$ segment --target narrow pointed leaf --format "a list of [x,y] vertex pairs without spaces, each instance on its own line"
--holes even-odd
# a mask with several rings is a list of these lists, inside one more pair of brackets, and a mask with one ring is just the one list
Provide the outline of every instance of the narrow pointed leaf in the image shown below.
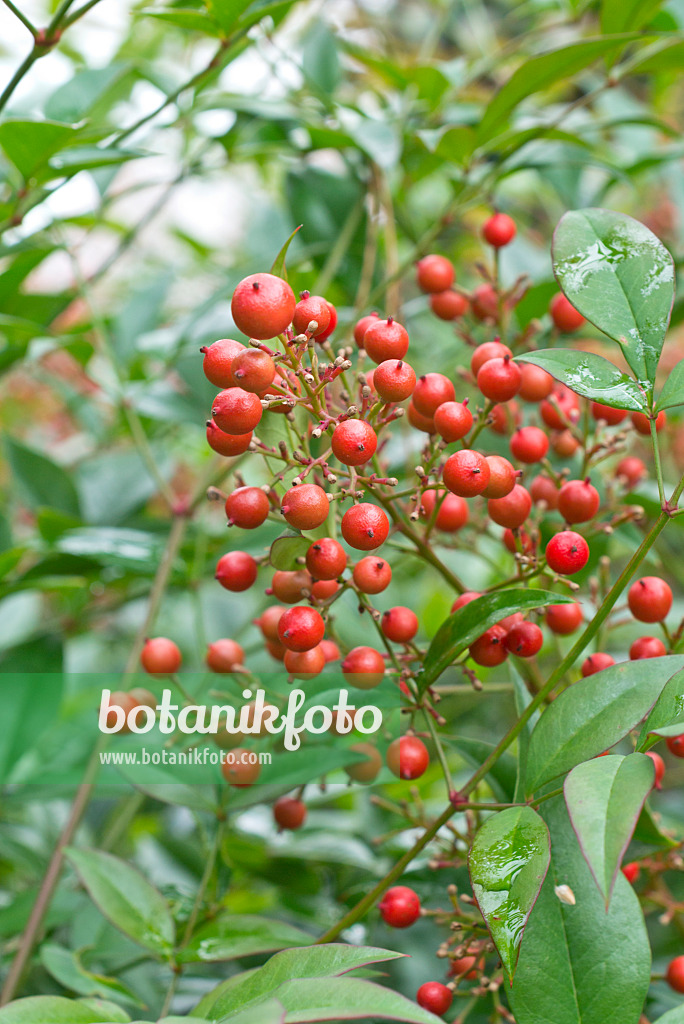
[[530,807],[514,807],[502,811],[489,818],[478,832],[469,855],[469,869],[474,894],[510,981],[514,975],[525,927],[546,875],[550,860],[550,842],[548,828],[542,818]]
[[684,667],[684,656],[678,655],[618,664],[578,681],[561,693],[544,712],[531,735],[527,758],[527,794],[531,794],[545,783],[566,772],[580,763],[598,755],[619,741],[647,715],[663,689],[663,680]]
[[593,324],[621,345],[627,362],[640,381],[653,383],[674,300],[674,264],[670,254],[660,241],[646,226],[626,215],[598,208],[566,212],[556,228],[552,249],[554,273],[564,293],[575,308]]
[[290,244],[303,225],[299,224],[294,230],[283,245],[275,259],[270,272],[287,280],[287,274],[285,264],[287,254]]
[[684,670],[675,674],[667,683],[643,724],[637,742],[637,749],[644,751],[660,736],[674,736],[684,733]]
[[443,622],[428,649],[424,664],[424,669],[419,679],[421,691],[437,679],[454,660],[467,649],[470,644],[489,628],[510,614],[552,604],[571,602],[569,598],[543,590],[518,588],[499,591],[476,599],[459,609]]
[[603,357],[590,352],[559,348],[531,352],[517,357],[520,361],[529,362],[542,368],[577,394],[588,399],[599,402],[610,407],[635,411],[647,411],[648,403],[644,391],[633,378],[619,371],[615,365]]
[[256,915],[239,915],[225,912],[199,928],[190,941],[177,954],[180,962],[210,962],[228,960],[281,949],[292,946],[303,946],[314,941],[313,937],[300,929],[281,921],[264,918]]
[[636,752],[627,756],[610,755],[582,763],[572,770],[565,780],[564,793],[571,823],[593,877],[607,905],[610,900],[621,861],[629,843],[644,803],[653,786],[655,771],[652,759]]
[[656,412],[679,406],[684,405],[684,360],[680,360],[670,372],[660,393],[656,405]]

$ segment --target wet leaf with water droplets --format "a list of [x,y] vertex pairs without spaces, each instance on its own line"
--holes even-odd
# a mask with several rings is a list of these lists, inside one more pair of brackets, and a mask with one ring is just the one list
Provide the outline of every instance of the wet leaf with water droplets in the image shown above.
[[674,300],[674,264],[670,254],[660,241],[647,227],[631,217],[600,207],[567,212],[556,227],[552,249],[554,273],[566,297],[585,318],[621,345],[628,364],[640,381],[653,383]]
[[590,352],[559,348],[543,350],[522,354],[516,359],[539,366],[580,396],[613,408],[635,411],[648,411],[648,403],[644,391],[634,379],[623,373],[609,360]]
[[514,975],[525,925],[542,886],[550,862],[550,841],[547,826],[541,817],[529,806],[507,808],[488,819],[477,834],[469,856],[469,870],[474,893],[510,981]]

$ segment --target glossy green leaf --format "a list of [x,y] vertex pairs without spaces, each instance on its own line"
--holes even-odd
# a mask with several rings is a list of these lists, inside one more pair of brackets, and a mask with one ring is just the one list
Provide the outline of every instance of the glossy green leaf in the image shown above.
[[221,36],[221,28],[207,12],[193,9],[171,8],[167,9],[141,9],[137,14],[157,19],[177,26],[188,32],[198,32],[215,37]]
[[0,1009],[0,1024],[106,1024],[111,1024],[111,1015],[96,1010],[80,1002],[57,996],[32,996],[11,1002]]
[[222,1018],[219,1024],[285,1024],[286,1012],[282,1004],[277,999],[270,999],[254,1007],[232,1013]]
[[518,588],[503,590],[477,598],[459,609],[443,622],[429,647],[425,658],[423,671],[419,678],[421,691],[434,682],[456,658],[466,650],[470,644],[489,628],[510,614],[552,604],[571,602],[569,598],[543,590]]
[[572,826],[599,890],[608,906],[619,868],[645,801],[653,786],[655,771],[652,760],[642,754],[637,753],[626,756],[616,755],[595,758],[579,765],[570,772],[564,783],[564,795]]
[[670,372],[657,399],[656,408],[656,412],[679,406],[684,405],[684,360],[680,360]]
[[207,5],[214,19],[221,27],[224,33],[228,33],[253,2],[253,0],[207,0]]
[[11,438],[6,438],[5,443],[9,465],[14,479],[31,507],[47,506],[75,516],[79,516],[79,499],[71,479],[66,471],[40,453],[33,450]]
[[[62,647],[50,641],[35,638],[23,649],[15,649],[20,666],[22,653],[24,669],[31,665],[33,672],[21,671],[18,666],[3,660],[0,676],[0,719],[4,725],[0,732],[0,780],[4,785],[11,777],[12,769],[26,753],[36,748],[59,715],[65,678],[61,675],[62,661]],[[50,687],[45,686],[45,675],[50,672]]]
[[552,249],[554,272],[563,291],[574,307],[594,325],[620,344],[628,364],[640,381],[653,383],[674,300],[674,267],[671,255],[656,236],[644,225],[630,217],[610,210],[593,208],[567,212],[556,227]]
[[168,955],[173,945],[175,931],[173,919],[166,901],[155,887],[136,870],[124,861],[111,855],[98,851],[72,848],[67,849],[66,856],[77,871],[91,898],[101,911],[114,925],[135,942],[157,954]]
[[74,130],[71,125],[50,121],[36,121],[13,119],[7,119],[0,126],[0,147],[25,179],[35,175],[53,154],[71,141],[74,135]]
[[84,996],[117,996],[129,1002],[142,1005],[129,989],[115,978],[99,975],[87,970],[83,965],[78,953],[54,943],[44,943],[40,949],[40,960],[47,971],[66,989]]
[[471,848],[468,863],[473,892],[509,978],[513,979],[525,927],[546,875],[550,860],[550,842],[548,829],[543,819],[530,807],[512,807],[499,812],[488,819],[479,831]]
[[[510,996],[515,1020],[522,1024],[638,1024],[650,981],[650,950],[641,908],[631,885],[619,874],[608,911],[596,886],[574,836],[563,800],[559,797],[544,803],[539,809],[551,832],[552,861],[545,883],[529,919]],[[553,890],[560,885],[568,886],[574,895],[575,905],[564,904]]]
[[294,230],[287,239],[278,253],[271,267],[270,272],[287,280],[287,274],[285,264],[287,253],[290,245],[297,233],[299,232],[303,225],[299,224]]
[[263,967],[236,975],[223,982],[201,1000],[194,1011],[214,1021],[230,1010],[241,1008],[270,996],[284,983],[294,978],[335,977],[368,965],[402,958],[403,954],[372,947],[344,945],[339,943],[284,950],[271,957]]
[[603,357],[590,352],[559,348],[543,350],[522,354],[516,359],[539,366],[580,396],[614,408],[643,412],[648,410],[648,401],[643,390],[634,379],[619,371],[615,365]]
[[410,1000],[390,989],[365,980],[352,978],[303,978],[284,982],[277,990],[275,997],[286,1009],[285,1024],[307,1024],[324,1020],[344,1021],[370,1018],[406,1022],[410,1024],[437,1024],[439,1019]]
[[199,928],[190,941],[178,954],[178,959],[183,962],[208,962],[229,960],[290,947],[307,945],[314,941],[314,937],[300,929],[281,921],[268,919],[255,915],[243,915],[224,912]]
[[637,749],[646,750],[657,738],[678,735],[684,732],[684,670],[675,674],[667,683],[643,724],[637,742]]
[[663,0],[601,0],[601,31],[608,35],[640,29],[648,23],[662,5]]
[[530,58],[521,64],[501,89],[496,92],[486,109],[477,130],[478,144],[483,145],[505,126],[508,119],[518,105],[534,93],[568,78],[599,60],[620,52],[634,37],[630,34],[609,40],[602,38],[588,39]]
[[289,571],[303,568],[302,564],[296,560],[305,556],[311,544],[311,540],[304,537],[299,533],[294,531],[288,531],[274,540],[270,548],[269,559],[271,566],[278,570]]
[[561,693],[543,713],[530,738],[527,762],[527,790],[528,794],[582,762],[598,755],[615,744],[640,722],[654,704],[663,688],[663,680],[684,666],[684,656],[666,656],[658,659],[648,659],[617,664],[576,682]]

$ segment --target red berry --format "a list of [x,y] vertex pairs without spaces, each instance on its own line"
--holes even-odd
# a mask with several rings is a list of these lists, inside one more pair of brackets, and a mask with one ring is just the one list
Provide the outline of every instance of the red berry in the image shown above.
[[238,643],[232,639],[227,638],[218,640],[208,645],[206,660],[208,668],[213,672],[225,674],[233,672],[236,666],[244,665],[244,651]]
[[379,364],[389,359],[403,359],[409,347],[409,336],[404,327],[391,318],[385,320],[377,320],[367,328],[363,338],[363,345],[368,355],[375,363]]
[[540,367],[532,363],[522,361],[519,365],[521,372],[521,385],[518,393],[520,398],[527,402],[536,403],[548,397],[552,392],[555,386],[555,381],[553,377]]
[[508,245],[514,238],[517,230],[516,225],[512,218],[506,214],[502,213],[496,213],[485,222],[482,231],[483,237],[488,244],[495,248],[499,248]]
[[479,592],[466,591],[457,598],[453,603],[451,607],[451,612],[452,614],[472,601],[483,595]]
[[523,621],[514,624],[508,631],[504,639],[504,645],[509,652],[519,657],[528,658],[537,654],[543,645],[543,633],[539,626],[534,623]]
[[232,365],[235,357],[246,350],[244,345],[240,342],[232,339],[221,339],[208,346],[201,347],[200,352],[204,355],[203,366],[203,371],[208,380],[218,388],[230,388],[238,385],[234,378]]
[[615,660],[608,653],[598,652],[587,657],[582,664],[581,669],[581,673],[583,677],[587,677],[597,673],[611,666],[615,665]]
[[522,551],[522,553],[529,556],[534,554],[537,545],[535,540],[524,530],[516,530],[515,532],[507,528],[504,532],[502,539],[507,550],[514,554]]
[[281,505],[281,511],[288,524],[297,530],[310,530],[315,529],[327,519],[329,512],[329,502],[325,491],[316,484],[300,484],[289,489],[283,497]]
[[321,343],[329,338],[336,328],[338,321],[338,315],[335,306],[325,299],[330,316],[328,326],[324,331],[316,333],[316,340]]
[[358,782],[369,783],[374,781],[383,766],[382,758],[376,747],[369,743],[352,744],[349,750],[364,755],[364,760],[354,762],[343,769],[351,779]]
[[584,317],[576,310],[565,296],[561,293],[557,293],[551,301],[549,306],[549,310],[553,323],[560,331],[568,333],[579,329],[585,322]]
[[394,740],[389,746],[386,753],[386,763],[392,773],[403,780],[414,780],[422,776],[429,766],[429,754],[422,740],[415,736],[403,736]]
[[631,456],[623,459],[618,463],[615,473],[617,479],[622,480],[628,487],[632,488],[636,486],[641,480],[647,476],[647,468],[641,459]]
[[454,268],[449,260],[443,256],[431,254],[424,257],[416,263],[416,274],[418,286],[426,293],[438,293],[450,288],[455,280]]
[[630,660],[639,660],[657,657],[661,657],[667,654],[667,650],[661,639],[654,637],[645,636],[637,639],[631,645],[629,654]]
[[413,393],[416,383],[416,374],[410,364],[403,360],[387,360],[379,364],[373,374],[373,388],[384,402],[400,402],[410,397]]
[[238,285],[233,294],[231,308],[233,319],[239,330],[249,337],[261,340],[272,338],[286,330],[292,322],[296,303],[294,294],[288,283],[277,276],[267,273],[258,273],[244,278]]
[[516,485],[517,473],[509,461],[502,456],[494,455],[485,457],[490,469],[490,477],[488,485],[482,493],[485,498],[492,499],[502,498],[511,493]]
[[534,478],[530,487],[530,493],[535,504],[544,503],[548,509],[557,509],[558,503],[559,489],[551,479],[542,475],[540,475]]
[[443,474],[444,483],[451,492],[462,497],[473,497],[482,493],[489,484],[490,474],[490,467],[484,456],[475,450],[464,449],[450,456],[444,467]]
[[482,963],[478,964],[476,956],[464,956],[464,957],[453,959],[447,975],[456,977],[465,976],[466,979],[471,980],[477,978],[478,969],[482,969]]
[[546,546],[546,557],[548,565],[554,572],[569,575],[577,573],[587,564],[589,557],[589,547],[585,539],[575,531],[563,531],[554,535]]
[[275,364],[267,353],[259,349],[249,348],[242,351],[233,359],[232,368],[235,384],[247,392],[259,394],[267,390],[275,378],[276,369]]
[[498,624],[489,629],[471,644],[469,648],[469,655],[477,664],[486,667],[493,667],[503,663],[506,659],[508,654],[505,644],[507,632],[506,628]]
[[412,401],[408,405],[408,418],[410,425],[419,430],[429,434],[434,434],[437,432],[434,419],[424,415],[417,410]]
[[333,433],[331,442],[334,455],[343,465],[354,466],[363,465],[371,459],[377,449],[377,436],[372,426],[364,420],[356,419],[348,419],[337,425]]
[[320,296],[312,296],[307,292],[303,292],[300,300],[296,305],[292,320],[293,331],[298,335],[308,333],[309,324],[315,321],[317,326],[310,334],[314,337],[318,337],[326,332],[330,323],[330,307],[324,298]]
[[372,313],[360,319],[355,326],[354,331],[354,338],[358,348],[364,348],[363,341],[366,330],[373,324],[379,320],[379,316],[377,312],[372,312]]
[[468,311],[469,305],[468,301],[465,296],[453,290],[449,289],[432,295],[431,294],[429,302],[431,310],[438,318],[449,322],[457,319],[461,317]]
[[[631,421],[638,433],[645,436],[650,435],[651,431],[650,423],[651,419],[643,413],[633,412],[631,415]],[[661,411],[656,417],[655,422],[656,432],[660,432],[664,426],[667,418],[665,412]]]
[[640,865],[636,862],[631,862],[622,866],[622,873],[627,880],[632,884],[637,880],[640,873]]
[[244,529],[254,529],[262,525],[266,519],[270,510],[270,502],[265,492],[258,487],[240,487],[230,494],[226,500],[225,509],[229,527],[234,525]]
[[551,437],[551,445],[555,453],[562,458],[568,458],[572,456],[579,447],[579,442],[573,435],[570,430],[566,430],[553,433]]
[[[308,571],[302,570],[295,571],[277,570],[273,576],[270,590],[276,598],[286,604],[295,604],[311,594],[313,582]],[[277,639],[277,628],[274,636],[269,639]]]
[[453,401],[447,401],[440,405],[434,413],[434,426],[436,430],[445,441],[449,443],[459,440],[466,436],[473,424],[473,416],[464,403]]
[[469,514],[467,502],[460,496],[442,491],[436,492],[432,490],[424,493],[421,499],[421,515],[426,519],[431,519],[436,503],[440,501],[439,507],[435,521],[435,525],[438,530],[448,533],[455,533],[468,522]]
[[373,648],[366,646],[360,646],[352,649],[345,657],[341,666],[345,680],[352,686],[364,690],[372,689],[382,682],[385,670],[385,663],[381,654]]
[[404,928],[414,924],[420,915],[421,905],[418,895],[411,888],[404,886],[396,886],[388,889],[379,905],[380,912],[386,924],[396,928]]
[[482,394],[491,401],[498,402],[506,402],[515,396],[518,392],[522,378],[519,366],[508,356],[489,360],[482,366],[477,375],[477,385]]
[[511,492],[502,498],[488,500],[488,513],[491,519],[499,525],[511,529],[519,528],[526,521],[532,506],[532,500],[530,494],[523,486],[516,484]]
[[325,653],[319,643],[318,645],[306,651],[298,652],[287,650],[284,657],[284,667],[292,677],[305,680],[314,678],[322,671],[326,663]]
[[245,391],[238,387],[234,387],[219,392],[214,401],[212,408],[212,415],[218,427],[224,432],[235,435],[246,434],[257,426],[261,419],[263,411],[260,400],[256,395]]
[[443,403],[453,401],[455,397],[454,385],[447,377],[440,373],[428,373],[419,378],[413,393],[413,403],[416,410],[425,416],[434,417],[436,411]]
[[146,672],[156,675],[171,675],[178,671],[182,662],[182,656],[178,647],[172,640],[162,637],[157,637],[145,641],[140,657],[142,666]]
[[553,430],[565,430],[568,424],[575,424],[579,418],[579,400],[573,392],[566,388],[562,388],[553,392],[551,396],[540,403],[540,414],[545,424]]
[[520,423],[521,419],[518,404],[513,400],[503,405],[499,404],[492,406],[486,422],[489,429],[498,434],[503,435],[510,434],[511,430],[517,427]]
[[326,662],[326,664],[340,659],[340,652],[339,648],[335,642],[328,639],[323,639],[319,646],[323,651]]
[[512,454],[517,460],[526,464],[530,464],[541,461],[547,454],[549,446],[549,439],[545,432],[536,426],[526,426],[515,431],[510,441],[510,449]]
[[224,588],[233,592],[241,592],[250,588],[256,580],[258,568],[256,562],[252,556],[242,551],[231,551],[220,558],[216,567],[215,577]]
[[347,554],[339,543],[331,538],[322,538],[313,542],[307,552],[306,559],[306,567],[313,578],[319,580],[334,580],[342,574],[346,568],[347,562]]
[[383,559],[373,555],[362,558],[353,568],[353,579],[356,586],[362,593],[371,594],[376,594],[385,590],[391,581],[392,575],[391,566]]
[[307,810],[302,801],[288,796],[283,796],[276,801],[273,807],[273,813],[276,824],[282,829],[292,830],[296,830],[302,827],[305,822],[307,815]]
[[497,341],[486,342],[478,346],[473,352],[470,366],[473,376],[477,377],[479,371],[486,362],[496,358],[512,357],[512,351],[505,345],[497,340]]
[[659,577],[644,577],[633,583],[628,592],[628,605],[633,616],[639,621],[649,623],[662,621],[667,617],[672,605],[672,591],[668,584]]
[[583,620],[583,612],[580,604],[576,603],[566,603],[568,604],[550,605],[545,610],[545,620],[548,627],[551,631],[559,635],[568,635],[576,631],[579,627]]
[[423,1008],[438,1016],[442,1016],[451,1006],[453,999],[453,992],[445,985],[438,982],[427,982],[420,986],[416,995],[416,1002]]
[[129,713],[140,704],[131,692],[121,691],[111,691],[107,714],[105,720],[108,728],[113,728],[121,717],[117,712],[119,708],[123,713],[123,721],[117,733],[123,735],[131,732],[127,721]]
[[622,422],[628,415],[627,411],[622,409],[617,409],[603,405],[597,402],[591,402],[590,408],[592,417],[598,421],[603,421],[609,425],[616,425]]
[[600,497],[598,492],[591,484],[588,478],[584,480],[571,480],[562,485],[558,494],[558,509],[568,523],[577,523],[590,521],[596,514],[600,505]]
[[671,988],[679,993],[684,993],[684,954],[673,959],[668,965],[666,973],[666,979]]
[[332,597],[340,588],[340,584],[335,580],[319,580],[313,583],[311,590],[313,598],[320,601],[325,601]]
[[278,605],[274,605],[266,608],[258,619],[254,621],[261,631],[263,635],[267,640],[278,641],[278,623],[282,615],[286,609]]
[[323,638],[325,630],[325,625],[321,616],[315,609],[305,606],[296,606],[287,609],[280,619],[278,625],[278,636],[281,643],[289,650],[297,652],[307,651],[318,645]]
[[471,296],[470,302],[473,315],[480,321],[497,321],[499,314],[499,299],[495,288],[491,284],[483,283],[475,288]]
[[380,546],[386,540],[389,533],[389,521],[384,511],[380,508],[370,503],[360,503],[354,505],[345,512],[341,521],[341,530],[344,540],[352,547],[359,550],[372,550]]
[[661,784],[665,771],[665,764],[661,756],[657,753],[649,750],[646,754],[653,762],[655,770],[655,775],[654,788],[659,789],[661,788]]
[[257,755],[243,748],[236,747],[232,752],[232,761],[224,760],[221,766],[222,775],[228,784],[238,788],[244,788],[254,784],[258,780],[261,770]]
[[252,430],[245,434],[237,435],[228,434],[220,429],[213,420],[206,421],[206,435],[207,441],[210,447],[219,454],[226,456],[236,456],[243,453],[247,450],[252,439]]
[[412,610],[403,606],[397,606],[384,612],[381,621],[381,628],[384,635],[391,641],[397,643],[407,643],[413,639],[418,630],[418,618]]
[[679,758],[684,758],[684,734],[679,735],[666,738],[666,744],[670,752],[675,756]]

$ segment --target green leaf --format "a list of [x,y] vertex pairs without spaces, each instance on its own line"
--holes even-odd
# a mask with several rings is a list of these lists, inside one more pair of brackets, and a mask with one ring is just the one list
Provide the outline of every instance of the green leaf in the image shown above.
[[684,671],[679,671],[669,679],[643,724],[637,742],[637,750],[647,750],[658,737],[676,736],[684,732]]
[[156,535],[144,531],[102,527],[85,527],[64,532],[55,545],[57,550],[67,554],[95,560],[102,565],[114,567],[121,570],[149,574],[155,574],[164,546],[163,539]]
[[627,848],[645,801],[653,786],[655,771],[652,759],[636,752],[627,756],[611,755],[584,762],[572,770],[565,780],[564,793],[570,819],[582,851],[597,885],[608,907],[622,858]]
[[[0,781],[5,782],[10,778],[13,767],[26,753],[36,748],[45,733],[59,717],[64,681],[60,673],[62,660],[62,648],[49,641],[35,638],[23,649],[24,661],[21,666],[21,657],[16,659],[14,664],[3,661],[0,673],[0,719],[4,725],[0,733]],[[46,686],[46,675],[49,671],[50,686]],[[13,653],[22,654],[21,648],[15,648]]]
[[421,692],[435,681],[455,659],[467,649],[469,645],[490,627],[512,613],[559,603],[569,603],[572,599],[543,590],[517,588],[504,590],[477,598],[459,609],[443,622],[428,649],[419,681]]
[[80,516],[79,501],[74,485],[65,470],[41,454],[8,437],[5,442],[8,460],[12,475],[31,507],[45,506],[57,509],[69,515]]
[[38,121],[7,119],[0,127],[0,146],[8,158],[17,168],[25,179],[32,177],[43,167],[52,155],[70,142],[74,134],[74,130],[71,125],[50,121]]
[[654,1024],[684,1024],[684,1004],[682,1004],[665,1013],[665,1014],[657,1018]]
[[660,241],[646,226],[626,215],[598,208],[566,212],[556,228],[552,249],[554,273],[564,293],[575,308],[598,328],[621,345],[626,361],[640,381],[653,383],[674,300],[674,266],[672,257]]
[[569,78],[599,60],[621,51],[635,36],[625,35],[611,41],[604,38],[585,39],[580,42],[530,58],[522,64],[489,103],[479,124],[477,135],[479,145],[484,144],[504,127],[509,117],[519,103],[538,91]]
[[[515,792],[517,761],[509,752],[505,752],[492,767],[488,774],[487,779],[496,797],[502,802],[511,802]],[[486,741],[460,735],[444,735],[444,742],[451,746],[474,768],[478,768],[494,749],[495,745]]]
[[98,975],[86,970],[83,966],[77,952],[53,943],[44,943],[40,950],[40,959],[46,969],[64,988],[85,996],[95,995],[102,996],[115,995],[134,1003],[142,1005],[129,989],[115,978]]
[[119,81],[127,71],[127,65],[120,63],[113,63],[101,68],[91,68],[80,71],[54,91],[46,101],[44,111],[46,118],[59,122],[77,122],[85,118],[92,108],[108,89]]
[[497,813],[487,820],[477,834],[469,855],[468,865],[474,894],[510,981],[514,976],[524,930],[545,878],[550,860],[550,842],[548,829],[542,818],[531,807],[512,807]]
[[0,1010],[0,1024],[106,1024],[110,1024],[111,1016],[104,1010],[100,1012],[80,1002],[57,996],[32,996],[11,1002]]
[[244,915],[234,914],[226,911],[198,929],[188,944],[179,951],[178,958],[181,962],[209,962],[229,960],[290,947],[307,945],[315,941],[313,936],[282,921],[268,919],[255,915]]
[[287,254],[290,244],[303,225],[300,224],[294,229],[281,248],[272,265],[270,272],[287,280],[287,274],[285,264]]
[[590,352],[559,348],[543,350],[522,354],[516,359],[539,366],[580,396],[614,408],[643,412],[648,410],[648,402],[643,390],[634,379],[623,373],[613,364],[603,357]]
[[530,738],[527,762],[527,793],[531,794],[545,783],[559,776],[580,763],[598,755],[615,744],[640,722],[654,704],[663,688],[663,679],[684,667],[684,656],[666,656],[662,658],[621,663],[579,680],[562,692],[543,713]]
[[684,405],[684,360],[680,360],[669,373],[664,385],[658,397],[655,409],[656,412],[678,406]]
[[[540,713],[537,709],[525,723],[518,737],[518,749],[516,783],[513,800],[517,802],[524,800],[527,757],[530,736],[540,717]],[[532,697],[516,667],[511,665],[509,669],[513,677],[515,707],[518,718],[522,715],[532,701]]]
[[222,1018],[219,1024],[256,1024],[284,1024],[286,1018],[285,1009],[277,999],[270,999],[250,1009],[242,1010]]
[[305,556],[311,544],[311,540],[294,531],[288,531],[274,540],[270,548],[269,557],[270,564],[277,570],[289,571],[302,568],[301,564],[297,564],[297,559]]
[[301,57],[301,64],[305,79],[321,92],[331,96],[335,91],[340,81],[340,66],[337,45],[335,37],[323,19],[315,19],[305,37],[302,44]]
[[[551,832],[552,860],[546,880],[528,923],[510,996],[514,1015],[519,1024],[624,1024],[638,1024],[650,981],[650,949],[639,901],[630,884],[620,873],[608,911],[595,885],[572,830],[562,797],[543,803],[540,810]],[[568,886],[574,895],[575,905],[563,904],[553,889],[560,885]]]
[[222,34],[219,26],[208,13],[190,8],[186,9],[176,8],[168,9],[142,9],[136,12],[140,15],[155,18],[161,21],[173,24],[187,31],[203,33],[217,38]]
[[101,911],[114,925],[135,942],[157,954],[167,956],[170,952],[174,941],[175,929],[172,916],[166,901],[155,887],[136,870],[120,859],[100,851],[76,849],[72,847],[67,849],[66,856],[76,869],[91,898]]
[[228,33],[247,9],[252,4],[253,0],[207,0],[207,5],[214,19],[221,27],[224,33]]
[[663,0],[602,0],[601,7],[601,29],[604,34],[610,35],[633,30],[639,30],[649,23],[662,4]]
[[403,958],[403,954],[372,947],[344,945],[338,942],[325,945],[284,950],[271,957],[263,967],[236,975],[226,980],[201,1000],[194,1011],[213,1020],[230,1010],[244,1007],[272,995],[284,983],[295,978],[335,977],[372,964]]

